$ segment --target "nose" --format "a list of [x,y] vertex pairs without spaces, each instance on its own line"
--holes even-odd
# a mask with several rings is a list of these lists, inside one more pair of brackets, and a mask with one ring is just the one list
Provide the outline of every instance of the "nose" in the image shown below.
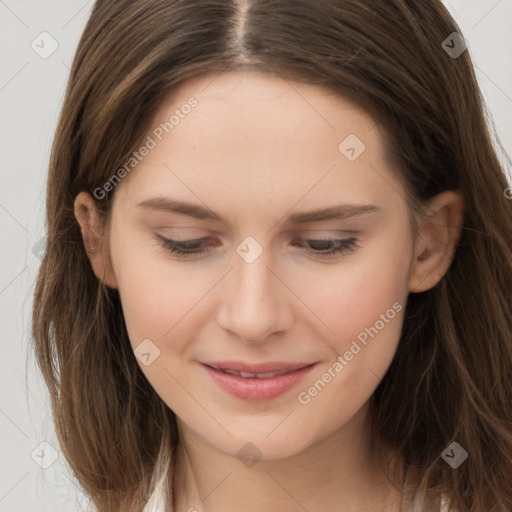
[[282,333],[291,327],[293,320],[291,305],[292,294],[283,283],[287,281],[285,276],[281,276],[273,267],[269,251],[265,251],[254,261],[250,263],[235,254],[234,261],[234,268],[231,272],[221,292],[218,320],[219,325],[225,330],[242,341],[250,343],[260,343],[265,341],[273,334]]

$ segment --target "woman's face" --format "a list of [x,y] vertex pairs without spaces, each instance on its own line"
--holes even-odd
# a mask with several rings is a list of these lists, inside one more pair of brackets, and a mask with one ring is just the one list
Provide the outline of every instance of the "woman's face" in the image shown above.
[[[181,84],[160,107],[136,164],[116,187],[110,227],[111,260],[131,342],[140,366],[152,386],[188,429],[225,453],[235,455],[250,441],[264,458],[271,459],[295,454],[341,429],[366,408],[369,399],[388,368],[397,349],[410,283],[414,249],[406,193],[386,163],[381,132],[372,118],[351,103],[319,87],[292,82],[254,71],[202,76]],[[246,373],[312,366],[284,377],[243,377],[209,369],[205,364],[236,368],[236,363],[247,364]],[[161,240],[200,241],[188,246],[189,256],[172,253]],[[172,207],[188,203],[188,214]],[[265,369],[250,366],[269,363]]]

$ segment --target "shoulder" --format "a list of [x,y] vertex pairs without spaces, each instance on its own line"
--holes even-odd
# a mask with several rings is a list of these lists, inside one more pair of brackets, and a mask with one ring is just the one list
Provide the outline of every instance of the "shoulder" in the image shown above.
[[418,471],[411,468],[407,469],[403,489],[403,496],[401,512],[460,512],[452,506],[449,494],[438,489],[432,489],[418,488],[420,479]]
[[444,494],[442,494],[440,498],[440,512],[459,512],[457,508],[451,506],[449,498]]
[[172,507],[170,505],[166,506],[166,501],[164,496],[162,492],[155,491],[150,497],[143,510],[143,512],[174,512]]

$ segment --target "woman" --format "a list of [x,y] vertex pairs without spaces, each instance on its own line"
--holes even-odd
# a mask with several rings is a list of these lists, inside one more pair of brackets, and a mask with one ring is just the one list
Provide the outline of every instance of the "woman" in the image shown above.
[[439,1],[199,1],[128,0],[96,2],[76,54],[53,147],[47,191],[48,242],[34,297],[33,344],[51,395],[56,428],[64,455],[96,508],[101,511],[258,511],[262,510],[503,511],[512,509],[512,257],[512,204],[507,195],[508,185],[488,133],[482,100],[468,52],[456,24]]

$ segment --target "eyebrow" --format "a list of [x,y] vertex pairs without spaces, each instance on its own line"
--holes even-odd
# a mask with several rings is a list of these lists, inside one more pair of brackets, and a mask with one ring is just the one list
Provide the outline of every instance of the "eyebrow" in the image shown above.
[[[289,224],[298,224],[335,219],[340,220],[368,214],[379,213],[383,211],[375,205],[369,204],[341,204],[322,209],[318,209],[306,212],[299,212],[290,214],[286,221]],[[164,197],[156,197],[139,202],[136,206],[149,210],[183,214],[201,220],[205,220],[218,221],[223,223],[229,225],[223,218],[208,208],[199,205]]]

